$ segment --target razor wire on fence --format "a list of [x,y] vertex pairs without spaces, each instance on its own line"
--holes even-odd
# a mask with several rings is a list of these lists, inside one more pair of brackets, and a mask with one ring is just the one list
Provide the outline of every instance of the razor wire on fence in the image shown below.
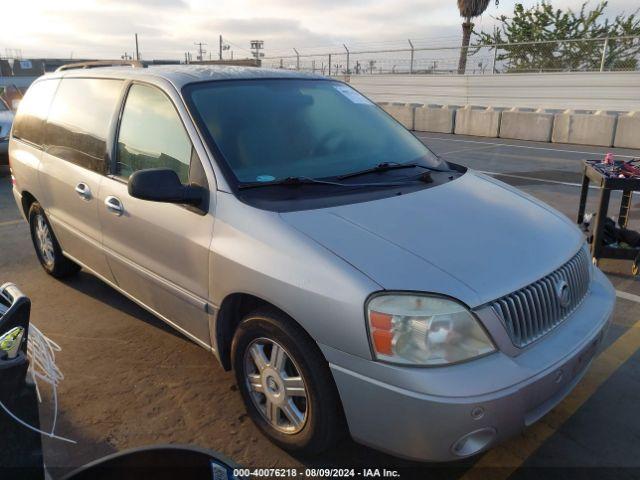
[[[587,39],[495,44],[472,44],[466,50],[462,47],[418,47],[409,40],[406,48],[371,50],[350,50],[345,44],[341,50],[308,53],[294,48],[294,54],[265,56],[262,60],[262,67],[298,70],[328,76],[368,74],[453,74],[457,73],[478,74],[553,72],[636,71],[640,70],[640,37],[634,36]],[[458,67],[461,53],[466,51],[467,67],[465,72],[459,72]]]

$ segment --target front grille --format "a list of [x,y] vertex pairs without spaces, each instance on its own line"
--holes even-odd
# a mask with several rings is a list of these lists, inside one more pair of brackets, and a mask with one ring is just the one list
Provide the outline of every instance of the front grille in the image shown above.
[[[527,346],[558,326],[578,307],[586,295],[589,287],[590,277],[590,256],[585,246],[574,257],[557,270],[538,281],[513,293],[505,296],[491,303],[492,308],[505,325],[513,343],[520,348]],[[565,281],[568,288],[568,296],[562,303],[557,290]]]

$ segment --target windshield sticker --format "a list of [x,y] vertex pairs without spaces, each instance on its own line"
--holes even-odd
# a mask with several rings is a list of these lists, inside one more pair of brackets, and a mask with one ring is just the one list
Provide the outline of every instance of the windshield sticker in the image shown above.
[[260,175],[256,177],[256,181],[261,182],[270,182],[275,180],[275,177],[270,175]]
[[355,90],[345,85],[335,85],[334,88],[347,98],[354,103],[359,104],[364,104],[371,105],[372,102]]

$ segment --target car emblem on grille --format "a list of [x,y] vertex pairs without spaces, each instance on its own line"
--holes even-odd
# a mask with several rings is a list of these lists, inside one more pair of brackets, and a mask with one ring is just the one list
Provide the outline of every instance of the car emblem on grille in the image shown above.
[[556,295],[559,303],[561,307],[566,308],[569,306],[571,299],[570,295],[570,291],[568,283],[564,280],[561,280],[556,283]]

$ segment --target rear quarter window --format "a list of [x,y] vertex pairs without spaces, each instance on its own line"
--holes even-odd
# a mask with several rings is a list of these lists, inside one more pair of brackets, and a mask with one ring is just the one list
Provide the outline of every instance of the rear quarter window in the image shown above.
[[20,104],[13,123],[13,137],[30,143],[41,148],[43,142],[44,122],[46,118],[55,92],[59,83],[58,79],[41,80],[34,83],[30,86]]
[[97,79],[69,78],[61,81],[50,110],[45,131],[45,146],[47,153],[99,173],[106,173],[108,169],[106,158],[106,140],[117,106],[123,84],[123,80],[111,79]]

